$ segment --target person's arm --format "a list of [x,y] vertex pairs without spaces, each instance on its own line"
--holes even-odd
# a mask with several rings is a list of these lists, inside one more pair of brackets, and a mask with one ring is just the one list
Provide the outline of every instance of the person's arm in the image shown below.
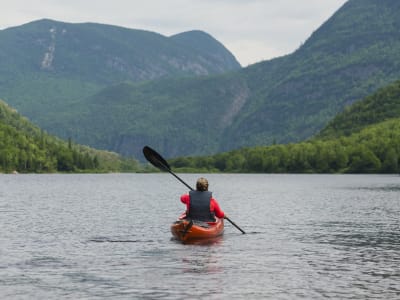
[[213,198],[211,198],[210,207],[212,212],[214,212],[215,216],[219,218],[224,218],[225,214],[221,209],[217,201]]
[[183,195],[182,195],[180,199],[182,203],[187,204],[189,203],[189,194],[185,194]]
[[190,200],[189,194],[186,194],[182,195],[180,199],[183,204],[186,204],[186,208],[187,212],[189,210]]

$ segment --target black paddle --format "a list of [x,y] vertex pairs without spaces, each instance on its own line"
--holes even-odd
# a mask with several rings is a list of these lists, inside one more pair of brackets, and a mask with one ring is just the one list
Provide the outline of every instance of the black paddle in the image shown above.
[[[169,172],[171,174],[187,187],[191,190],[193,190],[189,185],[180,178],[173,172],[172,171],[169,165],[161,155],[159,154],[154,150],[148,146],[143,147],[143,153],[145,157],[152,165],[161,170]],[[246,233],[242,230],[242,229],[226,216],[225,215],[225,219],[226,219],[234,226],[244,234]]]

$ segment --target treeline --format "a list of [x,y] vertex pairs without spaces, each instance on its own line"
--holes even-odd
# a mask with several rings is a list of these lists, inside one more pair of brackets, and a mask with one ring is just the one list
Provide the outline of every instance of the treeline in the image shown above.
[[16,129],[8,125],[0,124],[0,172],[7,172],[15,171],[22,172],[48,172],[63,171],[67,172],[72,171],[95,169],[99,168],[99,162],[97,157],[92,157],[87,153],[83,153],[69,147],[62,143],[47,138],[44,133],[37,136],[33,136],[22,133]]
[[70,140],[66,142],[48,134],[33,125],[5,103],[0,100],[0,173],[17,172],[94,172],[121,171],[134,171],[139,168],[139,164],[134,159],[123,159],[118,154],[103,151],[99,151],[91,148],[75,144]]
[[275,145],[264,147],[246,148],[205,157],[185,157],[168,160],[172,167],[177,171],[214,172],[272,173],[398,173],[400,156],[400,119],[393,119],[367,127],[359,132],[347,137],[342,137],[329,140],[311,140],[297,144]]

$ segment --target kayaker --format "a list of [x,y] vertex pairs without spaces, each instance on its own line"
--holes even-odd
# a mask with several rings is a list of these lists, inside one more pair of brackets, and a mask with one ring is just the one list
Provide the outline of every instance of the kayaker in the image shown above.
[[225,213],[221,210],[218,203],[215,198],[212,197],[212,193],[208,191],[208,182],[206,178],[199,178],[196,183],[196,190],[191,191],[187,194],[182,195],[180,199],[182,203],[186,204],[186,218],[191,218],[189,219],[210,222],[215,222],[215,217],[222,218],[226,217]]

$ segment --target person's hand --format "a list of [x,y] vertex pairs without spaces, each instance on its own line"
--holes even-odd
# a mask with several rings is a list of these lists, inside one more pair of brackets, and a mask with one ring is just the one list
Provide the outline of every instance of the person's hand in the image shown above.
[[228,217],[228,215],[226,214],[224,214],[224,219],[227,219]]

